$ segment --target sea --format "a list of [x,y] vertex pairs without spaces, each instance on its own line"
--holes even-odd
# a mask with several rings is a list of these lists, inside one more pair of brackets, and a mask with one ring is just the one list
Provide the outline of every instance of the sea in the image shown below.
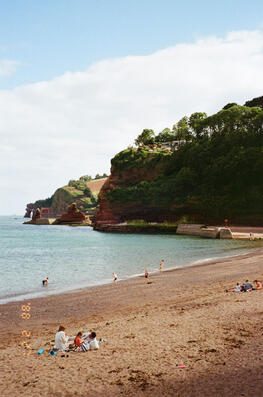
[[[90,286],[100,285],[112,282],[114,271],[118,276],[119,280],[137,276],[144,273],[146,267],[150,273],[158,271],[160,260],[164,259],[163,270],[196,264],[213,259],[238,255],[262,248],[262,243],[254,241],[205,239],[196,237],[171,235],[131,234],[124,234],[106,233],[95,231],[90,227],[53,226],[37,225],[23,225],[25,219],[21,216],[0,216],[0,304],[71,291]],[[49,287],[42,287],[42,281],[45,277],[49,277]]]

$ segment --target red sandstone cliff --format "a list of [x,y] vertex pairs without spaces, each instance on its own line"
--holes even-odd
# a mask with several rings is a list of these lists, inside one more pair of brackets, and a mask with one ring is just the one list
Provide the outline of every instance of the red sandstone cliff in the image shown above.
[[[150,207],[144,208],[141,203],[134,202],[130,203],[110,202],[107,197],[107,193],[119,187],[125,187],[136,184],[142,181],[151,181],[158,177],[163,170],[161,165],[157,168],[137,167],[139,168],[119,169],[113,165],[111,168],[111,173],[102,187],[98,197],[99,207],[97,214],[94,219],[95,228],[108,224],[115,224],[123,222],[130,219],[143,219],[155,221],[162,221],[163,219],[162,214],[158,214],[156,213],[155,209]],[[160,220],[157,216],[160,215]]]
[[99,207],[98,213],[96,214],[95,218],[95,222],[96,226],[98,226],[106,224],[115,224],[120,222],[120,217],[114,213],[110,205],[110,203],[108,199],[107,201],[106,195],[107,193],[115,188],[115,179],[114,175],[110,175],[105,182],[101,189],[98,197]]

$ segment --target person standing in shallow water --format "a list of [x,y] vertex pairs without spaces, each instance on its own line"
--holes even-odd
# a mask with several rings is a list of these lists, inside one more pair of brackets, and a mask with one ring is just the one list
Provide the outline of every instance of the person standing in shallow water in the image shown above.
[[47,286],[48,284],[48,282],[49,280],[47,276],[43,281],[42,279],[42,284],[43,286]]
[[161,273],[163,266],[164,262],[163,258],[160,263],[159,268],[159,269]]

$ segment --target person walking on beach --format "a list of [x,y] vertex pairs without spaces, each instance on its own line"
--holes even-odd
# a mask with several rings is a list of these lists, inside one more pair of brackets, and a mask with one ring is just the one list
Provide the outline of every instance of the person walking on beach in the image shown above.
[[47,287],[49,279],[47,276],[43,281],[42,279],[42,285],[45,286],[46,285]]
[[116,283],[117,281],[117,275],[114,271],[113,273],[113,282]]
[[163,263],[164,265],[164,260],[162,259],[159,266],[160,273],[162,271]]
[[148,269],[145,269],[145,278],[148,279],[149,278],[149,274]]

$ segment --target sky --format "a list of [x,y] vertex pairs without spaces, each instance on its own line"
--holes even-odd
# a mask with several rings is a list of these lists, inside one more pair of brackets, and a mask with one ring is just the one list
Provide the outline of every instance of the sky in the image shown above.
[[210,114],[219,110],[228,102],[243,104],[246,100],[263,95],[263,2],[259,0],[184,1],[156,0],[85,0],[13,0],[9,2],[2,0],[0,10],[0,214],[22,214],[27,203],[51,196],[57,188],[85,174],[93,175],[110,171],[110,159],[121,150],[132,144],[143,128],[152,128],[157,133],[166,127],[170,127],[182,117],[199,110]]

